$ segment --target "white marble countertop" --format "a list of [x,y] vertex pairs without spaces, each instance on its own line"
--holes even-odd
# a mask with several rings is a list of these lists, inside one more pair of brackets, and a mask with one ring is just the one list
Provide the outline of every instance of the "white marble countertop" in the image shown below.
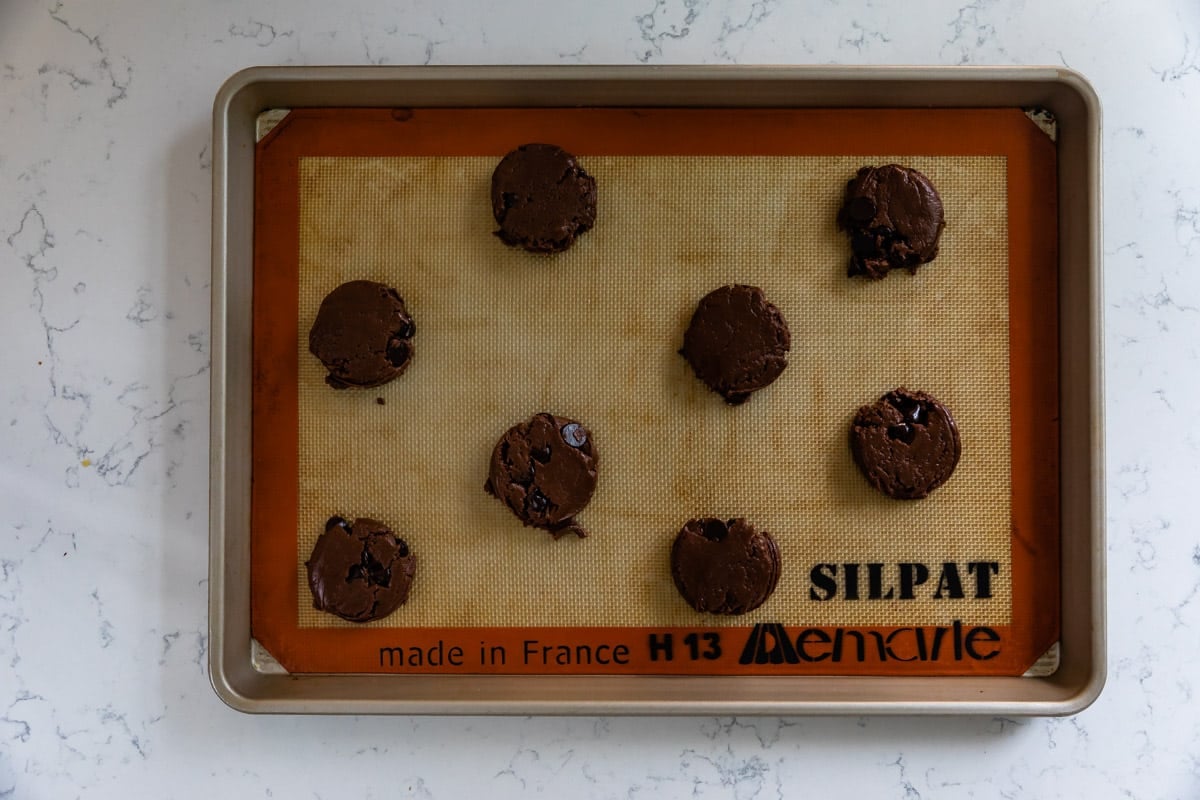
[[[945,0],[901,4],[874,0],[609,0],[598,2],[367,0],[327,3],[30,0],[0,4],[0,317],[4,322],[0,476],[0,798],[205,797],[462,797],[474,792],[555,794],[566,797],[1200,797],[1200,736],[1193,693],[1200,652],[1200,538],[1195,520],[1200,450],[1200,10],[1195,0],[1063,0],[1057,3]],[[663,719],[303,718],[243,716],[223,706],[208,684],[206,604],[211,101],[224,78],[253,64],[640,63],[1066,64],[1090,78],[1104,103],[1110,657],[1108,687],[1094,707],[1070,719]]]

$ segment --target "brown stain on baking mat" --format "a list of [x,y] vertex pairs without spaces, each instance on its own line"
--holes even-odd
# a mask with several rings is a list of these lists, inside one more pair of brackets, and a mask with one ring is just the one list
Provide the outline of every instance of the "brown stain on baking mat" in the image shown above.
[[[252,634],[292,672],[1020,674],[1056,640],[1058,625],[1057,360],[1054,145],[1017,110],[869,110],[446,109],[406,112],[338,109],[294,111],[259,144],[256,166],[252,551]],[[592,537],[556,541],[519,523],[481,488],[491,447],[505,427],[541,409],[586,421],[602,460],[598,492],[580,518]],[[844,277],[848,244],[833,222],[844,183],[860,165],[892,160],[919,168],[939,187],[948,221],[939,258],[919,271],[869,283]],[[899,384],[933,392],[953,410],[963,435],[963,458],[953,479],[924,502],[896,502],[876,494],[855,471],[844,436],[853,410]],[[790,365],[779,380],[740,408],[729,408],[697,382],[675,351],[695,301],[710,288],[734,281],[760,285],[789,321],[793,338]],[[487,181],[499,156],[525,141],[552,141],[576,153],[600,185],[598,222],[567,253],[547,258],[504,247],[492,234]],[[410,542],[420,564],[408,604],[383,621],[358,626],[312,610],[302,566],[325,519],[332,514],[383,518]],[[396,285],[417,322],[416,356],[403,378],[371,392],[330,391],[307,347],[307,330],[326,291],[354,277]],[[744,515],[776,536],[784,564],[778,589],[762,607],[743,617],[717,618],[693,613],[672,588],[667,558],[674,533],[688,517]],[[958,567],[964,598],[934,597],[948,562]],[[845,599],[845,564],[859,564],[860,599]],[[836,564],[837,596],[810,574]],[[886,597],[869,600],[873,574]]]

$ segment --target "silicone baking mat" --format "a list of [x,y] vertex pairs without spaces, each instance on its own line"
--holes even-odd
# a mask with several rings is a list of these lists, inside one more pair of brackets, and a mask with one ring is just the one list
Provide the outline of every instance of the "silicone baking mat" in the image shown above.
[[[295,415],[255,414],[255,516],[268,505],[290,511],[255,525],[254,634],[292,671],[730,672],[772,670],[897,673],[1022,672],[1053,640],[1057,617],[1055,580],[1040,580],[1057,553],[1053,446],[1029,433],[1050,432],[1055,410],[1027,402],[1054,396],[1054,379],[1024,343],[1053,347],[1053,326],[1030,310],[1053,313],[1053,287],[1025,295],[1041,268],[1053,273],[1053,222],[1012,206],[1015,199],[1053,210],[1053,147],[1045,136],[1016,110],[947,112],[960,129],[991,122],[1010,135],[996,147],[946,153],[943,134],[916,151],[894,144],[937,124],[933,112],[871,112],[873,139],[832,153],[814,146],[811,123],[828,134],[852,125],[858,112],[652,112],[523,111],[307,112],[292,115],[259,146],[258,234],[283,226],[296,242],[281,252],[256,246],[256,315],[290,350],[272,364],[256,327],[256,376],[275,376]],[[600,453],[599,489],[579,519],[592,536],[558,540],[524,527],[482,488],[491,447],[508,425],[543,410],[585,421]],[[936,262],[874,283],[846,278],[847,242],[833,222],[845,182],[859,166],[894,161],[921,169],[939,189],[948,221]],[[850,460],[845,433],[855,409],[898,385],[931,391],[953,410],[963,439],[963,455],[952,481],[922,502],[894,502],[867,486]],[[549,139],[575,152],[600,185],[597,225],[564,254],[546,258],[503,246],[492,234],[488,183],[497,158],[517,143]],[[712,288],[735,281],[760,286],[788,319],[794,345],[783,377],[739,408],[730,408],[697,381],[676,351],[696,300]],[[419,561],[409,603],[387,618],[362,627],[312,609],[303,564],[325,520],[332,514],[383,518],[408,541]],[[400,380],[374,390],[334,392],[307,348],[307,333],[323,295],[345,280],[380,280],[400,290],[417,325],[414,363]],[[776,536],[784,562],[779,587],[764,606],[739,618],[694,613],[673,590],[667,559],[674,534],[690,516],[745,516]],[[292,484],[286,495],[258,491],[265,471]],[[270,193],[272,154],[285,151],[283,185]],[[737,123],[726,137],[694,134],[697,123]],[[274,456],[262,470],[260,424],[270,425]],[[1039,482],[1030,497],[1013,474],[1024,464]],[[847,565],[861,574],[858,598],[846,598]],[[287,290],[280,296],[259,294],[276,277]],[[265,300],[291,314],[257,313]],[[277,580],[290,553],[291,585]],[[458,144],[463,131],[490,131]]]

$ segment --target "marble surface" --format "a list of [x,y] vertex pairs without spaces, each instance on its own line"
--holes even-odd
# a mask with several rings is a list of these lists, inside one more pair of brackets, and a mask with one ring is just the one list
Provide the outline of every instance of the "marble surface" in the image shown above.
[[[1200,6],[1193,0],[1097,0],[886,3],[882,0],[616,0],[562,3],[405,0],[331,3],[20,0],[0,4],[0,315],[4,328],[0,437],[0,798],[207,797],[461,797],[477,791],[586,797],[1200,797],[1200,735],[1196,720],[1200,635],[1200,539],[1194,518],[1200,467],[1200,167]],[[208,685],[206,613],[210,107],[217,86],[236,69],[253,64],[736,63],[1066,64],[1091,78],[1104,104],[1110,655],[1108,689],[1090,710],[1070,719],[525,719],[249,717],[223,707]]]

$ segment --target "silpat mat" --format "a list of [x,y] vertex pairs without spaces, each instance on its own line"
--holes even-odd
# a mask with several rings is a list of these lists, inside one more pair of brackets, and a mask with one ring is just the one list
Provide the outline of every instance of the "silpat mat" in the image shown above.
[[[259,145],[256,231],[254,633],[291,671],[754,672],[933,674],[1023,672],[1054,640],[1058,621],[1054,345],[1053,146],[1019,111],[921,112],[481,111],[295,112]],[[508,425],[543,410],[585,421],[601,454],[598,491],[579,519],[592,536],[557,540],[521,524],[482,489],[490,448]],[[916,167],[939,187],[948,222],[935,263],[876,283],[846,279],[847,242],[833,222],[845,182],[861,164],[892,161]],[[577,153],[600,186],[598,224],[563,255],[539,257],[506,247],[492,235],[488,180],[498,157],[517,143],[550,139]],[[963,439],[963,456],[951,482],[922,502],[896,502],[870,489],[850,460],[845,434],[854,409],[899,385],[931,391],[953,410]],[[697,381],[676,351],[697,298],[733,281],[760,286],[788,319],[794,344],[783,377],[742,407],[729,407]],[[358,626],[312,609],[303,565],[326,519],[333,513],[387,520],[418,554],[418,575],[408,604],[384,620]],[[307,333],[323,296],[343,281],[364,278],[396,286],[417,323],[416,356],[402,379],[374,390],[333,392],[307,348]],[[767,604],[742,617],[700,616],[677,596],[667,559],[674,534],[690,516],[745,516],[776,536],[784,564],[779,586]],[[865,112],[872,134],[844,137]],[[863,587],[855,599],[845,584],[855,570]]]

